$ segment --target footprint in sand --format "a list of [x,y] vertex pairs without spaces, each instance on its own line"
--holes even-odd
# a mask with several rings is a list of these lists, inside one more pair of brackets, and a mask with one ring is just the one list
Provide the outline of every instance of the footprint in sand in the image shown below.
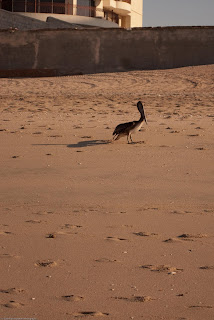
[[42,261],[38,261],[34,264],[37,266],[42,267],[54,267],[58,264],[54,261],[50,260],[43,260]]
[[154,299],[149,296],[132,296],[131,298],[123,297],[114,297],[114,299],[119,300],[124,300],[130,302],[147,302],[152,300],[156,300]]
[[165,148],[170,147],[166,145],[161,145],[158,147]]
[[194,241],[194,239],[206,238],[209,236],[206,234],[191,234],[185,233],[178,236],[178,238],[179,238],[186,241]]
[[16,288],[10,288],[8,289],[0,289],[0,293],[12,294],[16,294],[23,293],[26,291],[24,289]]
[[163,240],[163,242],[168,243],[180,243],[183,241],[181,239],[173,238],[169,238],[165,240]]
[[203,266],[199,267],[199,269],[206,270],[214,270],[214,265],[210,266]]
[[83,317],[88,316],[97,317],[102,316],[100,317],[107,316],[109,315],[109,313],[105,313],[97,311],[81,311],[83,312],[73,313],[74,318],[75,317]]
[[[36,212],[33,214],[42,215],[47,215],[55,213],[52,211],[38,211],[40,212]],[[39,221],[39,220],[38,219],[38,221]]]
[[85,298],[81,296],[69,295],[64,295],[66,296],[62,296],[62,299],[66,301],[72,302],[79,301],[84,299]]
[[189,306],[189,308],[202,308],[207,309],[211,309],[214,307],[207,305],[209,306],[203,305],[192,305],[194,306]]
[[64,224],[61,228],[62,229],[75,229],[82,228],[82,226],[80,225]]
[[143,266],[139,266],[144,269],[148,269],[155,272],[164,272],[170,274],[176,274],[178,272],[182,272],[183,270],[182,268],[170,267],[172,266],[164,265],[157,265],[159,266],[151,265],[141,265]]
[[27,220],[24,222],[35,224],[41,223],[43,221],[41,220]]
[[49,135],[48,137],[56,138],[61,137],[63,136],[61,135]]
[[0,254],[0,258],[20,258],[20,256],[10,254],[6,253],[2,254]]
[[51,238],[56,238],[56,234],[54,233],[50,233],[46,235],[46,238],[53,239]]
[[155,211],[160,209],[156,207],[145,207],[147,208],[141,207],[143,208],[138,208],[137,211],[145,211],[149,210],[147,211],[151,210],[155,210]]
[[111,241],[117,241],[115,242],[122,241],[127,241],[127,239],[123,238],[109,236],[104,239]]
[[155,236],[159,235],[157,233],[143,232],[136,232],[132,233],[135,234],[135,235],[143,237]]
[[7,235],[12,234],[12,232],[6,231],[1,231],[0,229],[0,235]]
[[172,214],[189,214],[193,212],[185,210],[183,211],[174,210],[169,212]]
[[19,308],[23,306],[24,306],[24,304],[11,300],[7,303],[2,305],[5,307],[10,308]]
[[97,259],[94,261],[102,263],[106,263],[119,262],[119,261],[115,259],[103,258],[99,258],[101,259]]
[[117,211],[119,212],[111,211],[106,211],[105,214],[116,215],[126,214],[128,212],[124,211]]
[[203,212],[206,213],[214,213],[214,211],[211,209],[204,209]]
[[[64,224],[61,228],[62,231],[58,231],[51,234],[50,234],[49,238],[57,237],[56,236],[57,235],[69,235],[78,234],[77,230],[83,227],[80,225]],[[53,234],[54,236],[50,236]]]

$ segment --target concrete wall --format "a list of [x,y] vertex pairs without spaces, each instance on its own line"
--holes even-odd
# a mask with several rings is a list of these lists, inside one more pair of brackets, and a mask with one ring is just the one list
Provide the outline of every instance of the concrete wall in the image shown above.
[[26,31],[0,31],[0,76],[27,75],[27,76],[48,75],[62,75],[120,71],[150,69],[171,68],[207,64],[214,64],[214,27],[167,27],[165,28],[144,28],[130,30],[118,29],[112,29],[48,30]]

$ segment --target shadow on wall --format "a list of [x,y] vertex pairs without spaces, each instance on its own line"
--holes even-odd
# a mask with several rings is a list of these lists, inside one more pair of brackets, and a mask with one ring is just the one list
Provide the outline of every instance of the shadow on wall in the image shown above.
[[27,77],[53,77],[57,75],[57,71],[54,69],[18,69],[13,70],[0,70],[0,77],[3,78],[10,78]]

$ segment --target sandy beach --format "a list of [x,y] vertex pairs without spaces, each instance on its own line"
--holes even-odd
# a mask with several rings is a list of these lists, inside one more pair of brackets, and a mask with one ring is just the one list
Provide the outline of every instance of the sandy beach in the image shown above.
[[[39,320],[97,319],[116,320],[214,320],[214,161],[214,65],[167,70],[143,71],[48,78],[0,79],[0,228],[0,318],[31,318]],[[140,119],[136,105],[139,100],[143,102],[148,124],[133,136],[133,144],[127,144],[126,137],[111,143],[113,130],[118,124]]]

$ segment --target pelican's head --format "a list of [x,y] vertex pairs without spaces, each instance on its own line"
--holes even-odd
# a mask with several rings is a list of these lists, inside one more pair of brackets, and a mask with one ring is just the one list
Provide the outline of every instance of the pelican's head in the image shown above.
[[143,105],[141,101],[138,101],[137,106],[138,109],[141,115],[141,117],[144,121],[145,119],[146,125],[147,123],[147,122],[144,111]]

